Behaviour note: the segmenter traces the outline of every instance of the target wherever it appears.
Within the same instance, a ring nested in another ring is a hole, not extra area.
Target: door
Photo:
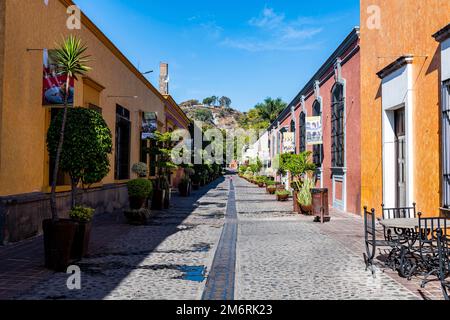
[[[406,109],[402,108],[395,111],[395,134],[396,138],[395,142],[396,158],[396,207],[407,207],[407,190],[406,167],[406,145],[405,122],[405,110]]]

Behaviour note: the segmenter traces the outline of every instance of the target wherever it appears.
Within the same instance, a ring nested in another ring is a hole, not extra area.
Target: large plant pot
[[[46,268],[59,272],[65,272],[70,264],[72,247],[77,229],[77,223],[71,220],[63,220],[53,221],[51,218],[43,221],[44,242],[45,260],[45,264]]]
[[[282,202],[287,201],[289,199],[289,195],[277,195],[277,201]]]
[[[164,197],[164,200],[163,205],[164,209],[169,209],[170,207],[171,194],[171,190],[169,189],[170,190],[166,190]]]
[[[71,257],[76,260],[80,260],[88,254],[90,238],[92,227],[92,222],[77,222],[77,226],[72,247]]]
[[[161,210],[164,208],[165,190],[154,190],[152,200],[152,207],[151,205],[152,210]]]
[[[312,215],[313,211],[313,206],[311,205],[308,206],[300,205],[301,211],[302,214],[307,215]]]
[[[188,197],[190,193],[190,184],[182,185],[180,184],[178,187],[179,195],[182,197]]]
[[[134,197],[129,197],[130,208],[133,210],[138,210],[144,207],[147,199],[146,198]]]
[[[266,189],[268,194],[272,194],[271,195],[275,194],[277,190],[276,187],[267,187]]]

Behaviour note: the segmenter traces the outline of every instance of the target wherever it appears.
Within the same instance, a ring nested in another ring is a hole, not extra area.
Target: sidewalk
[[[237,205],[239,217],[238,263],[237,298],[250,299],[364,299],[443,299],[438,283],[429,283],[425,290],[420,288],[420,279],[416,278],[410,281],[399,277],[397,273],[384,267],[381,261],[377,261],[378,271],[375,280],[369,271],[365,271],[363,256],[365,249],[362,217],[331,209],[331,222],[323,224],[314,222],[312,217],[292,213],[292,201],[281,203],[275,201],[273,196],[265,194],[264,189],[259,188],[241,179],[237,185]]]
[[[170,210],[157,212],[148,226],[138,227],[127,225],[122,213],[95,216],[91,239],[90,256],[77,264],[82,268],[82,291],[68,291],[66,287],[67,274],[55,273],[43,268],[43,238],[39,237],[18,244],[0,248],[0,300],[20,298],[21,299],[197,299],[203,290],[204,282],[198,281],[186,281],[182,278],[189,272],[201,270],[195,276],[202,277],[202,272],[208,268],[222,227],[227,193],[228,183],[221,179],[211,185],[193,193],[192,197],[187,198],[173,197]]]

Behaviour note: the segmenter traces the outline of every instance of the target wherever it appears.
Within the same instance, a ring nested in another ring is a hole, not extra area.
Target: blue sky
[[[178,103],[193,98],[201,100],[205,97],[213,95],[230,97],[235,108],[245,112],[266,97],[280,97],[287,102],[291,101],[302,87],[359,21],[359,0],[318,0],[314,1],[292,0],[261,1],[253,0],[238,1],[192,0],[147,0],[74,0],[82,9],[141,71],[155,70],[147,77],[156,87],[158,79],[158,66],[160,61],[168,62],[170,70],[170,92]]]

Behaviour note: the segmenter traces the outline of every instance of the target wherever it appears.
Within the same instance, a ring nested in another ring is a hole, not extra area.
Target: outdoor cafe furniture
[[[389,212],[383,212],[383,219],[377,221],[374,208],[369,212],[365,207],[365,227],[366,249],[365,260],[367,268],[371,268],[373,274],[374,273],[373,262],[377,249],[386,249],[389,253],[384,263],[389,267],[398,271],[401,276],[410,280],[413,275],[423,276],[423,280],[420,286],[424,287],[429,282],[435,280],[440,280],[445,299],[448,299],[447,289],[449,286],[445,280],[450,274],[449,248],[447,234],[447,224],[450,220],[443,218],[425,218],[419,213],[417,219],[415,216],[415,206],[407,210],[401,209],[401,214],[392,214],[393,211]],[[380,226],[385,230],[380,230]],[[435,276],[431,280],[430,276]]]
[[[449,243],[450,241],[447,236],[445,236],[442,229],[438,229],[436,233],[437,237],[438,254],[439,264],[439,270],[438,277],[440,282],[443,295],[445,300],[450,300],[449,295],[450,283],[446,280],[450,274],[450,254]]]

